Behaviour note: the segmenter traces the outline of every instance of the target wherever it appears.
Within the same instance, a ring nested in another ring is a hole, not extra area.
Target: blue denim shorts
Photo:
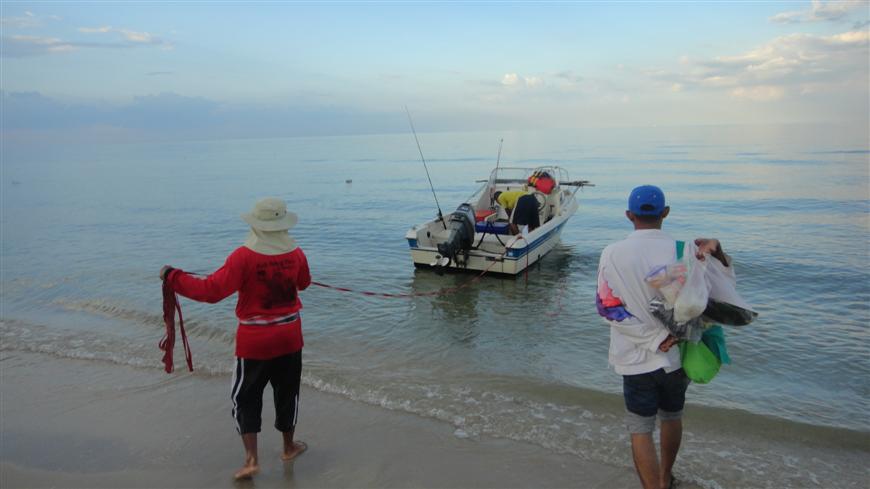
[[[627,414],[626,423],[628,430],[633,433],[653,432],[657,413],[662,420],[675,419],[680,419],[685,401],[685,393],[690,381],[681,368],[668,374],[662,368],[655,371],[643,374],[623,376],[623,390]]]

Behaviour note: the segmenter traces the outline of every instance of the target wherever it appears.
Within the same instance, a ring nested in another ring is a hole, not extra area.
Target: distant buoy
[[[347,184],[351,184],[352,183],[352,179],[347,179],[346,182]]]

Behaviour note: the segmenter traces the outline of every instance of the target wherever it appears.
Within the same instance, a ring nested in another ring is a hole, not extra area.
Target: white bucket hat
[[[295,213],[287,211],[285,200],[270,197],[259,200],[255,205],[253,211],[241,215],[242,219],[248,223],[253,228],[264,231],[277,231],[288,230],[298,223],[298,217]]]

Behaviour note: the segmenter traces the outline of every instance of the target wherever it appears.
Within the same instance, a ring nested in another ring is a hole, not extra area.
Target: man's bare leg
[[[246,433],[241,435],[245,451],[245,465],[235,473],[234,477],[236,480],[252,478],[259,470],[257,448],[257,433]]]
[[[644,489],[659,489],[660,479],[660,471],[654,443],[652,433],[632,433],[631,437],[632,451],[635,467],[641,482]]]
[[[660,487],[665,489],[669,486],[672,475],[672,469],[681,444],[682,432],[682,423],[680,418],[673,420],[661,420],[660,442],[661,456],[661,475]]]
[[[283,438],[283,452],[281,456],[282,460],[287,461],[292,460],[307,449],[307,445],[303,442],[293,441],[294,429],[286,432],[282,432]]]

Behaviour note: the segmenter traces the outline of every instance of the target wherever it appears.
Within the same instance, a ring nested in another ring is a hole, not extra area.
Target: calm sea
[[[866,133],[845,128],[793,126],[623,129],[504,133],[419,134],[442,210],[447,214],[470,195],[494,166],[500,138],[504,138],[501,166],[561,165],[575,179],[590,179],[596,186],[580,192],[581,208],[564,228],[561,244],[518,280],[484,276],[454,292],[408,298],[378,298],[313,286],[304,292],[305,387],[452,423],[457,437],[493,436],[530,442],[553,450],[618,465],[631,465],[622,419],[621,380],[607,365],[609,329],[594,311],[597,260],[603,247],[632,231],[623,214],[631,187],[649,182],[664,188],[672,209],[664,229],[679,239],[716,236],[735,260],[739,289],[761,314],[755,324],[726,330],[732,363],[711,384],[690,386],[685,441],[677,468],[706,487],[866,487],[870,454],[870,253],[870,144]],[[435,216],[435,203],[411,134],[369,136],[23,148],[5,144],[2,156],[2,348],[154,369],[156,383],[162,375],[157,341],[162,335],[159,269],[164,263],[199,273],[211,272],[244,240],[248,228],[238,216],[262,196],[281,196],[301,218],[293,233],[308,255],[314,280],[359,291],[429,293],[466,284],[473,274],[439,275],[412,267],[404,235],[409,227]],[[230,376],[234,335],[234,299],[214,306],[182,300],[198,375]]]

